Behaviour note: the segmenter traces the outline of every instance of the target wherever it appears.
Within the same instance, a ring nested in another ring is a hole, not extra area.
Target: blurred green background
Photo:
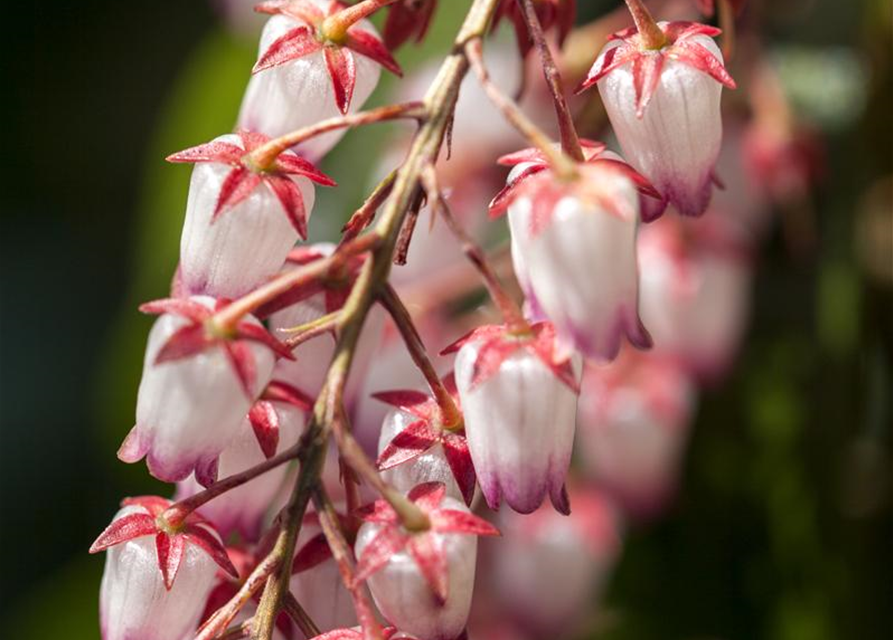
[[[84,0],[77,3],[19,3],[4,16],[2,226],[0,237],[0,482],[0,637],[21,640],[98,638],[97,595],[103,559],[85,553],[124,495],[167,491],[149,479],[142,465],[124,466],[114,456],[130,425],[148,321],[134,310],[139,301],[165,295],[176,260],[189,171],[164,164],[164,155],[230,130],[255,52],[251,40],[228,31],[206,2],[163,0],[142,3]],[[688,638],[809,640],[893,638],[893,519],[891,515],[891,402],[893,338],[889,242],[879,272],[864,268],[865,243],[892,229],[871,220],[890,220],[891,130],[891,2],[883,0],[853,2],[773,1],[764,36],[771,47],[787,52],[785,72],[795,105],[823,127],[828,149],[828,173],[813,195],[819,243],[809,254],[793,256],[778,230],[761,249],[751,330],[738,368],[722,386],[704,393],[678,504],[660,523],[632,531],[607,597],[612,615],[604,639]],[[382,126],[348,138],[324,164],[345,188],[327,192],[317,210],[344,213],[356,204],[366,183],[370,144],[379,144],[390,130]],[[442,0],[433,35],[422,54],[441,52],[469,2]],[[862,93],[858,108],[841,111],[825,104],[839,78]],[[616,2],[580,0],[581,20],[601,14]],[[314,218],[318,237],[342,222]],[[405,49],[399,57],[409,67],[425,56]],[[843,58],[844,70],[826,68]]]

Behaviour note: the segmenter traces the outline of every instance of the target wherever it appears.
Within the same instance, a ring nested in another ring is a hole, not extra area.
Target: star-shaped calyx
[[[195,545],[210,556],[213,561],[229,575],[237,579],[240,575],[228,557],[227,552],[209,524],[196,513],[190,513],[180,523],[173,524],[163,516],[173,502],[153,495],[123,499],[122,507],[136,507],[141,510],[123,516],[115,520],[103,531],[90,548],[90,553],[97,553],[119,544],[144,536],[154,536],[159,569],[166,589],[171,590],[185,554],[187,544]]]
[[[484,383],[498,372],[504,362],[519,350],[524,350],[538,358],[563,383],[579,394],[579,385],[569,357],[556,347],[556,327],[550,322],[540,322],[530,326],[528,331],[520,332],[511,329],[505,325],[484,325],[473,330],[443,350],[442,355],[456,352],[469,342],[480,341],[471,384],[472,388]]]
[[[260,397],[252,406],[247,415],[258,443],[266,458],[272,458],[276,453],[278,448],[281,418],[277,404],[286,404],[303,411],[309,411],[314,401],[310,396],[294,386],[280,380],[274,380],[269,383]]]
[[[538,20],[544,33],[553,27],[557,27],[557,44],[560,49],[574,25],[576,17],[576,0],[533,0],[533,6]],[[491,30],[495,30],[503,18],[508,19],[513,25],[520,54],[522,59],[526,57],[533,46],[534,42],[529,30],[523,7],[518,0],[502,0],[494,19]]]
[[[714,27],[692,22],[677,21],[655,25],[663,35],[664,43],[660,48],[648,48],[635,26],[611,35],[610,40],[619,40],[620,44],[600,56],[576,91],[578,93],[590,87],[612,71],[631,62],[636,99],[636,116],[642,118],[650,100],[658,86],[666,60],[673,60],[687,65],[708,75],[728,88],[733,89],[737,86],[720,60],[697,40],[697,36],[715,37],[722,31]]]
[[[284,15],[302,23],[273,42],[262,54],[253,68],[253,74],[322,51],[334,92],[335,101],[342,114],[347,114],[356,82],[357,69],[355,55],[359,54],[371,59],[398,76],[402,76],[402,70],[385,45],[376,35],[355,25],[357,21],[368,14],[362,8],[367,7],[370,12],[381,7],[385,3],[368,1],[350,7],[336,0],[331,1],[324,12],[311,0],[270,0],[256,5],[255,10],[262,13]]]
[[[366,636],[360,626],[355,628],[345,629],[346,628],[332,630],[315,637],[313,640],[365,640]],[[383,640],[390,640],[397,632],[396,627],[387,627],[382,630],[382,636]]]
[[[529,178],[550,168],[548,158],[540,149],[533,147],[502,156],[497,160],[498,164],[505,166],[528,165],[516,176],[494,197],[489,206],[490,217],[497,217],[505,213],[509,206],[523,191],[523,187]],[[584,163],[618,170],[632,180],[641,195],[660,200],[661,195],[646,178],[614,154],[606,151],[606,145],[597,141],[581,139],[580,144],[584,157]]]
[[[400,517],[387,501],[380,500],[359,510],[358,514],[364,521],[380,525],[379,529],[364,550],[358,561],[355,582],[361,582],[386,565],[394,554],[404,551],[412,558],[437,599],[445,603],[448,591],[448,562],[442,534],[460,534],[484,536],[498,536],[499,532],[493,525],[469,512],[440,507],[446,493],[445,484],[431,481],[417,486],[406,496],[427,516],[430,526],[423,531],[409,531],[402,526]]]
[[[149,314],[169,314],[188,319],[189,323],[177,330],[158,351],[153,364],[157,365],[194,356],[215,347],[221,347],[229,360],[246,395],[253,400],[256,375],[256,362],[249,343],[254,342],[266,346],[280,357],[293,360],[294,357],[288,347],[268,333],[262,325],[245,320],[240,321],[231,329],[220,327],[214,320],[214,313],[226,307],[229,302],[218,299],[215,309],[211,309],[192,299],[169,298],[147,302],[140,306],[140,311]]]
[[[237,133],[242,146],[222,140],[217,140],[181,151],[167,157],[167,161],[175,163],[192,163],[209,162],[231,165],[232,169],[223,181],[212,218],[212,223],[223,213],[248,198],[254,190],[262,184],[272,191],[281,204],[283,211],[300,237],[305,240],[307,236],[307,215],[302,194],[299,187],[289,176],[303,176],[316,183],[326,186],[336,186],[335,182],[305,159],[290,151],[282,152],[269,167],[260,168],[251,161],[251,153],[268,142],[270,138],[260,133],[241,130]]]
[[[375,393],[373,397],[417,418],[402,431],[395,435],[379,456],[377,462],[379,470],[383,471],[415,459],[437,444],[441,445],[446,460],[467,505],[472,503],[476,479],[475,472],[462,424],[455,426],[445,425],[441,408],[434,398],[422,392],[411,390],[398,390]],[[452,375],[443,382],[458,407],[459,401]]]

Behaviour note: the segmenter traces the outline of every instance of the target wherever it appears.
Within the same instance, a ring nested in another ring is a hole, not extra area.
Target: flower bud
[[[512,255],[522,288],[532,294],[531,307],[542,311],[555,326],[564,351],[576,349],[588,357],[609,361],[617,355],[624,333],[638,348],[650,347],[650,339],[638,316],[638,274],[636,260],[636,240],[639,196],[633,183],[620,172],[595,165],[580,165],[586,190],[570,190],[548,193],[548,184],[555,180],[551,172],[543,172],[527,179],[527,189],[508,206],[508,213],[512,239]]]
[[[314,52],[257,72],[251,78],[245,93],[238,119],[239,126],[275,137],[343,114],[332,88],[332,82],[323,47]],[[377,85],[380,74],[379,63],[364,55],[354,55],[355,78],[349,110],[359,110]],[[305,23],[289,15],[279,14],[271,17],[264,27],[259,44],[259,59],[263,59],[272,45]],[[339,129],[310,139],[298,146],[300,153],[313,160],[321,159],[340,139],[347,129]],[[375,34],[375,29],[366,19],[357,24],[365,31]],[[332,4],[327,0],[314,0],[314,4],[324,11]]]
[[[159,571],[160,561],[155,534],[151,526],[152,518],[142,506],[127,505],[117,513],[110,529],[127,517],[145,518],[147,526],[140,535],[112,543],[107,549],[106,561],[100,589],[100,626],[103,640],[184,640],[194,633],[207,598],[213,586],[218,567],[214,560],[200,545],[187,542],[181,546],[182,553],[173,572],[172,584],[166,584],[163,572]],[[203,534],[211,537],[219,545],[219,538],[208,529]]]
[[[612,125],[626,157],[681,214],[695,216],[704,212],[710,200],[713,169],[720,150],[722,135],[720,100],[723,85],[734,89],[734,82],[724,68],[722,54],[711,36],[719,33],[717,29],[693,23],[663,22],[658,24],[666,39],[665,47],[656,50],[646,48],[635,29],[619,33],[605,46],[580,89],[596,84]]]
[[[283,204],[276,192],[259,184],[248,196],[224,210],[219,209],[234,167],[218,162],[199,162],[193,168],[181,240],[180,272],[183,283],[190,293],[233,298],[243,295],[279,270],[299,237],[298,230],[283,209]],[[305,225],[314,204],[315,191],[310,179],[301,175],[289,175],[282,178],[295,183],[300,193],[293,196],[301,199],[301,225]],[[241,137],[232,134],[219,137],[215,141],[243,147]],[[284,155],[295,156],[287,151]]]
[[[202,484],[209,484],[216,476],[217,458],[231,442],[254,399],[266,385],[274,367],[275,353],[268,346],[244,339],[217,339],[209,337],[201,322],[167,311],[158,318],[149,334],[136,411],[136,423],[119,450],[119,458],[126,462],[136,462],[145,456],[151,474],[166,482],[181,481],[194,471]],[[175,301],[210,313],[216,302],[207,296],[196,296],[184,301]],[[262,330],[256,319],[249,317],[243,324]],[[187,349],[192,350],[188,356],[180,357]]]
[[[530,513],[538,508],[547,494],[558,511],[570,513],[564,483],[570,462],[575,428],[576,393],[581,361],[576,355],[571,361],[555,362],[554,332],[544,323],[533,327],[540,333],[527,346],[517,337],[504,334],[499,338],[472,334],[459,349],[455,363],[456,381],[465,418],[465,432],[480,487],[489,507],[497,510],[503,497],[510,507],[521,513]],[[500,361],[491,372],[490,365],[494,360]]]

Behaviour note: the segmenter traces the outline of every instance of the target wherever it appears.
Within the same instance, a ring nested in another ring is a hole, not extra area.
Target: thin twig
[[[585,158],[579,140],[570,110],[565,96],[563,82],[558,67],[555,62],[545,38],[542,28],[531,0],[517,0],[523,10],[527,27],[530,34],[538,49],[546,82],[552,96],[558,121],[562,151],[578,162],[583,162]]]
[[[392,286],[388,285],[381,290],[380,301],[394,321],[415,364],[423,375],[441,410],[442,428],[453,429],[461,428],[463,423],[462,416],[453,398],[444,385],[431,362],[427,351],[408,310]]]
[[[308,614],[291,592],[286,593],[282,608],[297,625],[308,640],[320,635],[320,631]]]
[[[378,209],[384,202],[390,194],[397,174],[397,170],[393,170],[378,184],[359,209],[357,209],[342,229],[343,234],[339,246],[349,242],[355,238],[372,222]]]

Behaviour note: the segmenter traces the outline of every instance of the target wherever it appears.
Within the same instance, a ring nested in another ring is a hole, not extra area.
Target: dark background
[[[158,490],[140,466],[118,464],[114,451],[130,426],[147,322],[134,311],[137,301],[163,295],[175,261],[187,173],[164,166],[163,155],[230,129],[255,46],[226,32],[206,2],[89,0],[76,3],[19,3],[4,16],[2,187],[0,191],[0,426],[0,636],[12,638],[94,638],[101,559],[85,553],[122,496]],[[778,231],[763,248],[756,283],[752,328],[739,365],[729,381],[704,394],[678,505],[661,523],[633,531],[607,600],[618,617],[603,638],[777,638],[787,640],[893,637],[893,527],[891,523],[891,279],[863,270],[854,231],[872,185],[891,172],[891,11],[889,1],[776,3],[780,17],[767,27],[767,40],[818,54],[842,47],[863,64],[865,105],[853,118],[826,131],[829,171],[813,195],[820,242],[808,255],[793,256]],[[441,1],[441,31],[449,34],[465,2]],[[581,2],[582,15],[598,16],[612,2]],[[342,174],[357,162],[345,154],[333,159]],[[889,181],[881,189],[889,219]]]

